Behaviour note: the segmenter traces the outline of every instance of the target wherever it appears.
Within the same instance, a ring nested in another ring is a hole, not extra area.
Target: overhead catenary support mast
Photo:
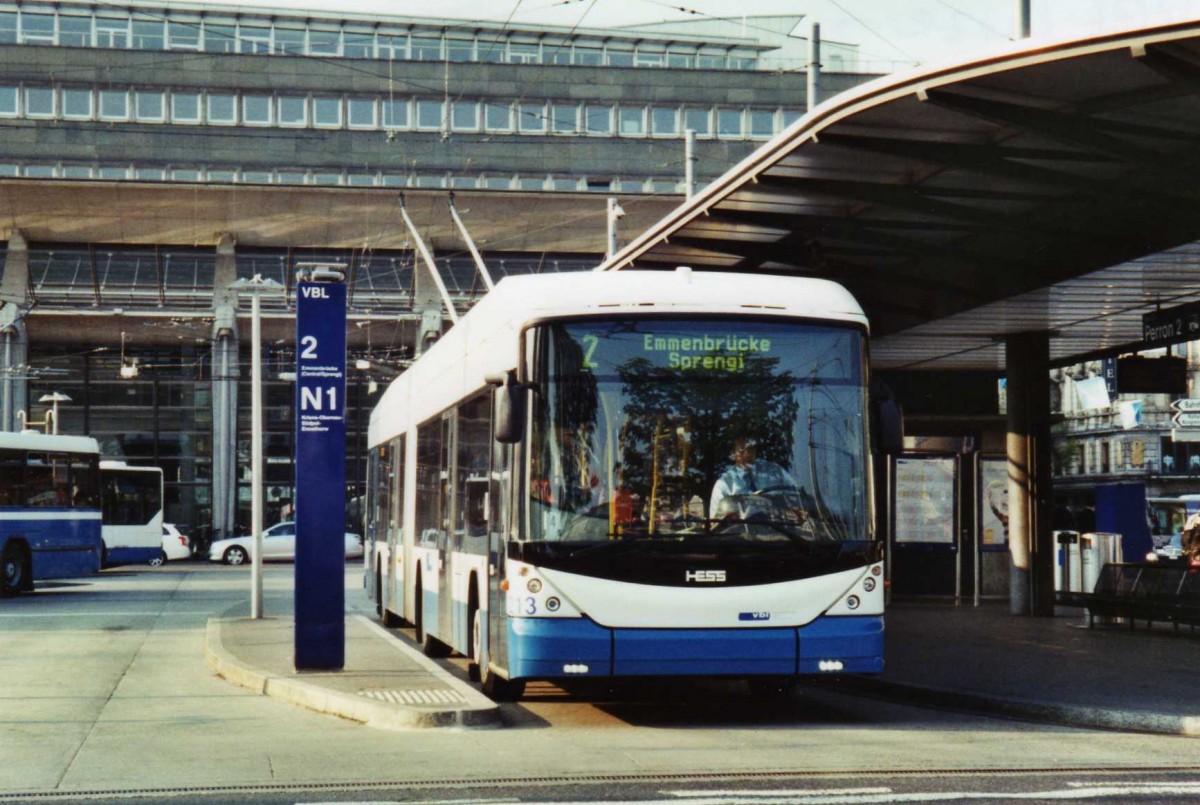
[[[452,217],[467,245],[485,285],[490,292],[494,287],[494,283],[488,270],[479,252],[456,207],[454,194],[452,191],[449,195],[449,205]]]
[[[821,65],[820,60],[820,24],[814,21],[811,26],[811,32],[809,42],[809,56],[807,68],[807,83],[806,92],[807,110],[811,111],[819,102],[819,82]]]
[[[1029,38],[1031,34],[1031,0],[1016,0],[1016,39],[1020,40]]]
[[[625,212],[619,203],[617,197],[609,197],[607,200],[607,248],[606,259],[610,259],[618,252],[618,220],[625,215]]]
[[[398,200],[402,217],[410,233],[423,260],[429,276],[437,288],[446,309],[448,316],[454,324],[459,320],[454,305],[431,254],[407,211],[403,193],[401,193]]]
[[[695,193],[696,141],[696,130],[688,128],[685,132],[685,179],[684,184],[685,198],[691,198]]]

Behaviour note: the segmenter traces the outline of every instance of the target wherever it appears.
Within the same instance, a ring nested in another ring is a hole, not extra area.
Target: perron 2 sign
[[[294,662],[296,670],[334,670],[344,668],[345,641],[344,612],[345,413],[346,323],[346,289],[343,283],[302,281],[297,284],[295,437],[296,453],[295,647]]]

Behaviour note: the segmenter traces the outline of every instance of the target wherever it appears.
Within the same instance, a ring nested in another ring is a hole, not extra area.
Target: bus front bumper
[[[832,673],[880,673],[883,668],[883,616],[822,617],[802,627],[742,629],[609,629],[587,618],[514,618],[509,620],[508,650],[511,679],[542,679],[663,676],[781,676],[826,675]]]

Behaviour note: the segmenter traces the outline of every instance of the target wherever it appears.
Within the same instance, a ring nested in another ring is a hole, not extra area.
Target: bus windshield
[[[761,319],[628,318],[551,323],[532,329],[530,342],[534,383],[528,469],[528,540],[537,541],[680,540],[701,537],[718,542],[838,543],[871,539],[867,502],[864,362],[864,336],[857,327]]]

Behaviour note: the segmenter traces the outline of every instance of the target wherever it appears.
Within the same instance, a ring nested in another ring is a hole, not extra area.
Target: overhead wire
[[[982,27],[1005,38],[1010,41],[1014,38],[1012,34],[1006,33],[987,22],[963,10],[956,7],[946,0],[934,0],[939,4],[960,15],[976,23]]]
[[[736,16],[710,14],[697,9],[679,5],[665,0],[640,0],[644,3],[669,9],[711,21],[736,21]],[[778,30],[753,23],[753,17],[742,16],[742,24],[745,30],[749,30],[778,35]],[[894,56],[859,50],[857,54],[883,60],[894,60]],[[788,16],[805,17],[813,15],[797,13]],[[914,64],[919,62],[906,54],[907,60]],[[853,19],[861,25],[867,26],[859,20],[851,15]],[[800,67],[793,70],[802,71],[806,67]]]

